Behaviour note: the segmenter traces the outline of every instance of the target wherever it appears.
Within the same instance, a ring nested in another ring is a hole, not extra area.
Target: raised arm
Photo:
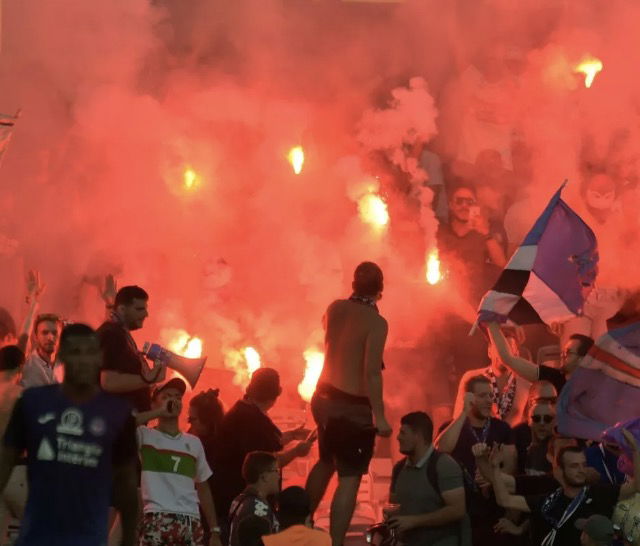
[[[618,500],[623,500],[632,496],[640,491],[640,455],[637,442],[634,436],[626,428],[622,431],[626,441],[632,449],[633,459],[634,476],[632,480],[626,483],[621,486]]]
[[[390,436],[392,431],[385,417],[383,398],[382,361],[384,348],[388,332],[388,326],[386,321],[381,317],[367,337],[365,349],[365,370],[368,392],[376,427],[380,436]]]
[[[536,364],[513,354],[499,324],[495,322],[488,323],[488,330],[491,341],[505,366],[509,367],[515,374],[531,382],[538,381],[539,368]]]
[[[443,430],[436,440],[435,445],[438,450],[447,453],[451,453],[455,448],[469,411],[474,397],[473,393],[465,393],[463,408],[445,430]]]
[[[29,347],[29,341],[31,332],[39,303],[39,299],[46,286],[41,281],[39,272],[32,270],[27,274],[27,288],[26,301],[29,307],[23,323],[22,328],[18,336],[18,347],[26,354]]]
[[[497,445],[493,447],[490,459],[493,470],[491,480],[495,495],[497,504],[503,508],[516,510],[527,513],[531,511],[527,502],[524,496],[511,494],[508,490],[503,478],[504,474],[500,471],[500,449]]]

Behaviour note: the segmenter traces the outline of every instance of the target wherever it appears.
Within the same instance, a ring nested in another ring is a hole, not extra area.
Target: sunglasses
[[[475,199],[471,198],[460,197],[456,197],[454,201],[455,205],[462,206],[460,205],[465,205],[472,206],[476,203]]]
[[[544,422],[545,424],[549,424],[553,421],[554,417],[551,415],[532,415],[531,418],[534,423],[539,423]]]
[[[538,397],[533,399],[534,404],[535,403],[545,403],[556,404],[557,400],[557,397]]]

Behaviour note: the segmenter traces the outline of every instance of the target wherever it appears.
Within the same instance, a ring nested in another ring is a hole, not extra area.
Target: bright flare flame
[[[252,347],[247,347],[241,350],[229,350],[225,352],[225,366],[235,372],[233,383],[245,387],[249,382],[253,373],[261,366],[261,359],[260,355],[256,349]]]
[[[184,189],[190,191],[196,189],[200,184],[200,177],[192,168],[188,167],[184,169],[183,178],[183,185]]]
[[[360,198],[358,202],[358,208],[360,217],[363,222],[370,224],[379,229],[384,228],[389,222],[389,215],[386,202],[380,196],[376,194],[369,193]]]
[[[261,358],[258,352],[252,347],[246,347],[243,351],[244,356],[247,366],[248,371],[250,376],[259,368],[261,367]]]
[[[306,364],[304,377],[298,386],[298,392],[305,401],[310,402],[311,399],[315,391],[316,385],[322,371],[324,362],[324,354],[316,349],[307,349],[303,354]]]
[[[584,84],[586,88],[590,88],[594,80],[596,75],[603,69],[603,65],[602,61],[596,58],[592,57],[585,57],[575,69],[575,73],[581,73],[585,75],[585,79]]]
[[[193,337],[184,330],[177,330],[172,336],[170,340],[167,344],[167,348],[174,353],[181,356],[189,358],[200,358],[202,355],[203,344],[201,339],[197,337]]]
[[[304,149],[300,146],[296,146],[289,151],[288,156],[288,160],[291,164],[296,175],[299,175],[301,172],[304,164],[305,158]]]
[[[442,277],[440,269],[440,261],[438,255],[438,251],[434,249],[429,253],[427,261],[426,270],[426,279],[429,284],[434,285],[440,281]]]

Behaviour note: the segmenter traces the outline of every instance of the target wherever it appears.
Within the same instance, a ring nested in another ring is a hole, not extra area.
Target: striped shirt
[[[158,512],[184,514],[199,518],[198,499],[195,483],[205,482],[212,474],[206,459],[201,441],[194,435],[183,433],[173,436],[157,429],[141,426],[137,429],[137,436],[142,469],[141,480],[144,513]]]

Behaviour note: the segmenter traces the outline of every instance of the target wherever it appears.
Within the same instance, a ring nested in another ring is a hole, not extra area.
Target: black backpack
[[[471,516],[473,509],[478,505],[471,500],[478,495],[481,495],[475,483],[464,466],[460,465],[463,473],[463,482],[465,493],[465,504],[467,513]],[[439,459],[444,453],[434,450],[428,460],[425,469],[428,481],[442,501],[442,497],[438,479],[437,466]],[[394,490],[399,474],[406,463],[408,458],[404,458],[395,465],[392,471],[391,482],[391,490]]]

